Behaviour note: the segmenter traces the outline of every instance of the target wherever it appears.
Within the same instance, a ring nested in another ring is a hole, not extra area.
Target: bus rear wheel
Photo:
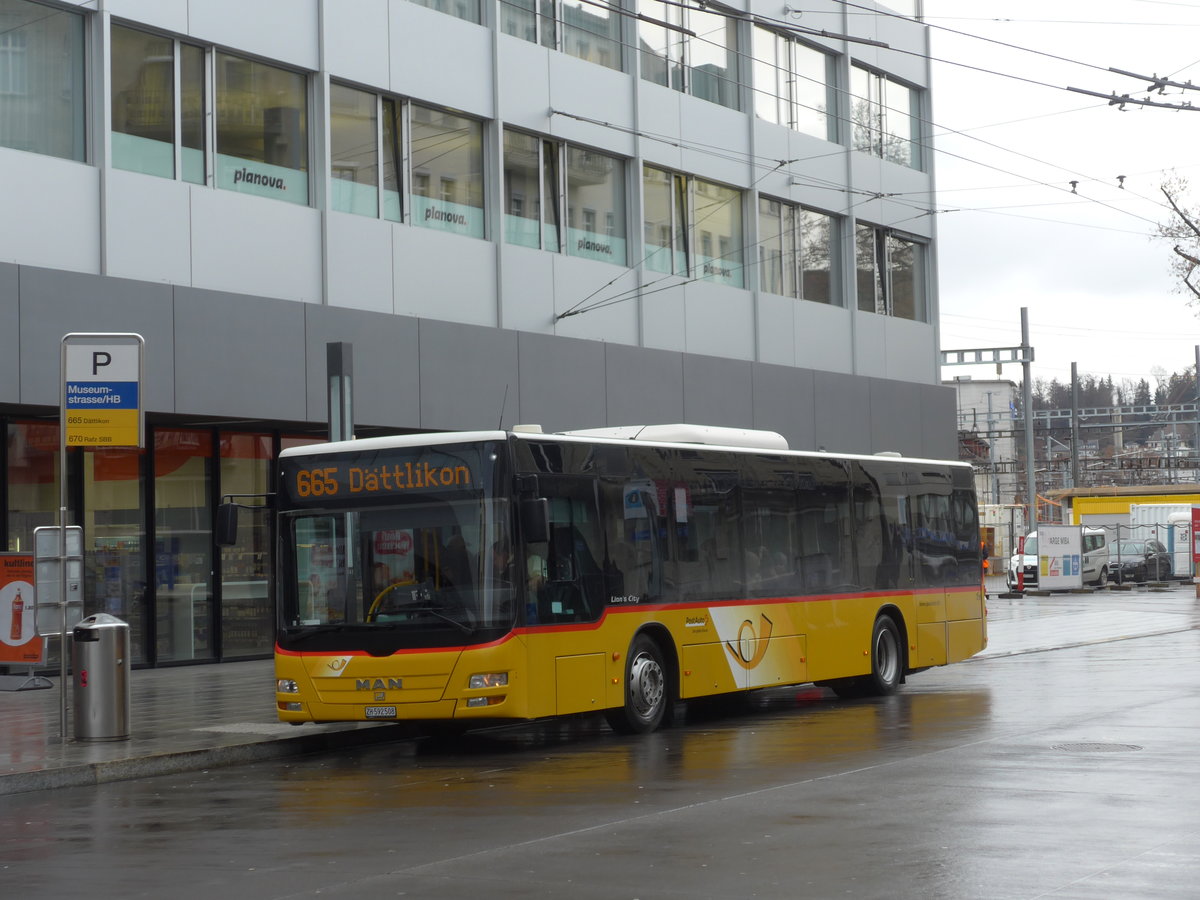
[[[632,642],[627,655],[625,675],[624,706],[606,711],[607,722],[616,732],[627,734],[640,734],[652,732],[661,725],[671,704],[668,678],[662,650],[654,640],[645,634],[639,634]]]
[[[875,621],[870,645],[871,671],[869,675],[832,681],[827,684],[840,697],[846,699],[890,695],[896,691],[902,679],[904,667],[904,658],[899,629],[890,615],[882,613]]]

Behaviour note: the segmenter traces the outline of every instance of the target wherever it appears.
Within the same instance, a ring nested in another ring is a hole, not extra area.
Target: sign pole
[[[144,412],[141,395],[144,363],[144,340],[141,335],[130,333],[69,333],[62,338],[60,357],[60,498],[58,522],[59,534],[60,679],[60,741],[67,741],[66,655],[67,651],[67,454],[68,447],[143,447],[145,443]]]

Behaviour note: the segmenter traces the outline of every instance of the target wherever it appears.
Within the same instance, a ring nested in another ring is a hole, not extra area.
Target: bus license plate
[[[365,708],[365,718],[370,719],[396,718],[398,709],[394,706],[369,706]]]

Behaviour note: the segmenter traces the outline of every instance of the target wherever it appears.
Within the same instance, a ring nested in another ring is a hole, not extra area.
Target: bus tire
[[[870,696],[887,696],[896,691],[903,677],[904,665],[903,646],[901,642],[899,629],[890,615],[884,614],[876,618],[871,641],[871,657],[872,663],[871,674],[865,677],[866,694]]]
[[[863,676],[833,680],[825,683],[840,699],[855,699],[873,696],[886,696],[895,692],[903,679],[904,665],[903,646],[900,640],[900,632],[892,617],[885,613],[877,617],[873,629],[869,653],[871,660],[871,674]]]
[[[662,650],[654,639],[643,633],[636,636],[630,646],[626,659],[624,701],[623,706],[607,710],[605,714],[608,722],[614,731],[625,734],[642,734],[654,731],[662,724],[671,705],[670,684]]]

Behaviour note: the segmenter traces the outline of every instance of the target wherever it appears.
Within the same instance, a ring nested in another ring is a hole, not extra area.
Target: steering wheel
[[[415,581],[398,581],[385,586],[374,598],[365,617],[365,621],[370,622],[375,621],[384,598],[393,590],[399,587],[410,587],[418,583]]]

